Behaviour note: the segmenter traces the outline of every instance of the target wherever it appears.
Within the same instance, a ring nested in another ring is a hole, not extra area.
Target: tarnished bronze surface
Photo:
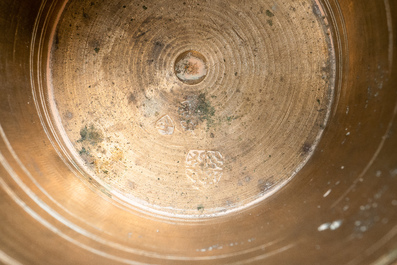
[[[22,0],[17,2],[6,0],[1,3],[0,81],[0,216],[0,262],[8,264],[349,264],[392,264],[397,259],[397,140],[395,118],[397,112],[396,25],[397,2],[393,1],[277,1],[196,1],[34,1]]]
[[[116,3],[70,2],[66,7],[56,29],[50,60],[50,109],[57,116],[70,145],[88,173],[105,187],[112,196],[119,196],[129,203],[142,205],[171,215],[202,216],[224,213],[250,204],[275,190],[293,176],[309,158],[325,126],[334,91],[334,57],[326,21],[314,13],[311,2],[280,4],[269,10],[264,8],[264,1],[248,5],[230,1],[225,11],[223,1],[213,1],[194,6],[177,2],[157,1],[150,9],[144,9],[142,5],[132,4],[121,7]],[[288,17],[295,26],[296,33],[287,35],[282,27]],[[119,18],[103,24],[110,16]],[[276,10],[280,18],[275,17]]]

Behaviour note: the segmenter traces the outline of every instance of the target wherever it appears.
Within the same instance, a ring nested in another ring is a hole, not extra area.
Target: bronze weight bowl
[[[344,1],[340,0],[302,1],[164,1],[14,1],[6,0],[1,3],[0,81],[0,198],[1,205],[0,262],[7,264],[392,264],[397,260],[397,131],[396,1]]]

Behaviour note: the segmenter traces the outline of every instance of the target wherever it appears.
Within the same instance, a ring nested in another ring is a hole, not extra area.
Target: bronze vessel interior
[[[393,264],[397,259],[397,62],[397,2],[392,0],[367,1],[349,0],[254,1],[193,0],[119,1],[5,0],[0,3],[0,99],[0,263],[13,264]]]

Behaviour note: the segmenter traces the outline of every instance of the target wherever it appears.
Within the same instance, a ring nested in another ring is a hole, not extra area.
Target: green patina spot
[[[239,116],[237,116],[231,115],[233,116],[228,116],[227,115],[226,120],[229,124],[234,120],[235,120],[239,118]]]
[[[92,125],[88,127],[86,126],[80,130],[80,134],[81,138],[76,142],[82,143],[83,142],[87,142],[91,144],[91,145],[95,145],[103,141],[103,137],[100,131],[99,131]],[[84,152],[87,152],[85,148],[83,147],[82,151],[79,152],[82,152],[84,148]]]
[[[86,154],[84,155],[89,155],[89,152],[84,148],[86,147],[82,147],[82,148],[79,152],[80,155]]]
[[[206,101],[206,97],[204,93],[201,93],[198,98],[197,113],[199,116],[199,118],[201,121],[206,120],[207,122],[207,128],[208,128],[212,125],[213,121],[212,117],[215,115],[215,109],[210,103],[207,99]]]
[[[214,123],[215,108],[212,106],[210,101],[206,99],[206,94],[202,93],[198,95],[193,95],[186,97],[186,101],[183,102],[179,108],[178,112],[180,113],[181,120],[185,125],[185,129],[190,130],[194,130],[199,123],[206,121],[207,129],[209,129]]]
[[[274,15],[270,10],[266,10],[266,15],[270,17],[273,17]]]

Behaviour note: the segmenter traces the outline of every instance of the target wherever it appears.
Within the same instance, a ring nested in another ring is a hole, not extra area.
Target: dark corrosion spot
[[[134,103],[135,105],[136,101],[136,98],[134,94],[133,93],[129,93],[131,94],[128,96],[128,104]]]
[[[274,15],[270,10],[266,10],[266,15],[270,17],[273,17]]]
[[[302,147],[302,153],[305,154],[309,153],[311,149],[311,144],[309,143],[304,143]]]
[[[76,142],[86,142],[92,144],[90,145],[95,145],[103,141],[103,137],[101,132],[98,130],[92,125],[88,127],[86,126],[80,130],[80,134],[81,138]]]

